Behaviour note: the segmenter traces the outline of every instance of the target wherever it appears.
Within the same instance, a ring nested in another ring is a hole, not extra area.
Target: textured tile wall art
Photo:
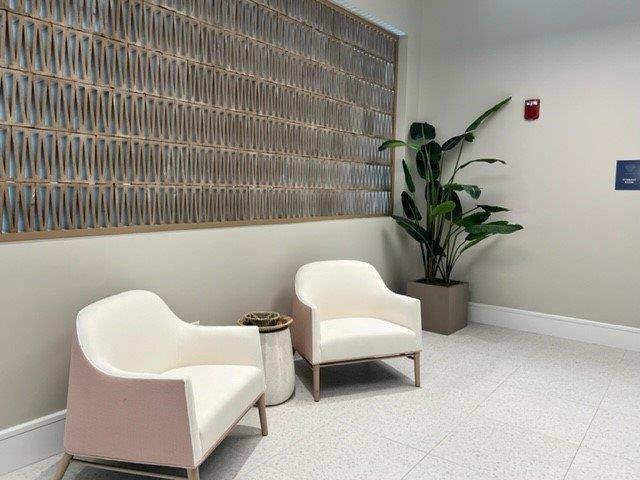
[[[9,240],[336,218],[387,215],[391,209],[392,153],[376,151],[382,139],[394,136],[397,37],[323,0],[0,0],[0,240]]]

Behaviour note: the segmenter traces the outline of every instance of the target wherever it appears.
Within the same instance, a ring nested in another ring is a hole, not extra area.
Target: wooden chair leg
[[[314,365],[312,366],[313,372],[313,393],[314,401],[317,402],[320,400],[320,365]]]
[[[188,480],[199,480],[199,468],[198,467],[191,469],[187,469],[187,476]]]
[[[420,371],[420,352],[415,352],[413,357],[414,363],[414,370],[415,384],[416,388],[421,386]]]
[[[52,480],[61,480],[63,477],[73,457],[73,456],[65,452],[62,457],[58,464],[57,468]]]
[[[263,437],[268,435],[268,431],[266,411],[266,393],[259,398],[257,403],[259,411],[260,422],[261,426],[262,433]]]

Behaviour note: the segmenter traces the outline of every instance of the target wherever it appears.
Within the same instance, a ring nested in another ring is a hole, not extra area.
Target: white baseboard
[[[13,471],[62,452],[63,446],[64,422],[66,411],[64,410],[0,431],[0,475]]]
[[[640,329],[631,327],[615,325],[569,317],[470,302],[469,307],[469,321],[477,323],[498,326],[523,331],[553,336],[607,346],[640,351]]]

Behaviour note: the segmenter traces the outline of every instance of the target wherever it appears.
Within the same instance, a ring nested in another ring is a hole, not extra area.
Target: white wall
[[[478,133],[478,137],[466,158],[498,157],[508,161],[508,166],[478,166],[467,170],[462,180],[484,187],[483,202],[512,207],[508,218],[525,225],[525,231],[493,241],[465,259],[455,277],[471,281],[472,301],[623,325],[640,327],[640,304],[636,298],[640,280],[640,192],[619,192],[614,190],[615,160],[640,158],[640,7],[637,1],[602,0],[525,2],[510,0],[435,0],[425,3],[420,117],[436,124],[444,137],[461,132],[476,115],[506,96],[513,95],[512,104]],[[540,97],[542,102],[541,119],[533,123],[523,121],[523,100]]]
[[[253,309],[289,310],[293,276],[298,267],[307,262],[321,259],[350,258],[368,261],[377,266],[393,288],[402,289],[413,258],[403,255],[404,250],[411,247],[390,218],[378,218],[270,226],[262,226],[12,243],[0,244],[0,298],[1,302],[0,333],[0,430],[65,408],[70,341],[77,311],[86,304],[113,293],[132,288],[150,289],[160,294],[179,316],[189,321],[199,320],[205,324],[233,324],[241,313]],[[353,3],[408,33],[401,49],[401,58],[398,124],[405,125],[416,118],[417,105],[411,99],[418,86],[418,53],[420,46],[420,2],[416,0],[377,1],[360,0]]]

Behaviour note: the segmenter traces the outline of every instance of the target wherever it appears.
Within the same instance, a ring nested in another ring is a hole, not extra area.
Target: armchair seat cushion
[[[319,326],[320,340],[320,357],[322,363],[405,353],[416,351],[416,334],[412,330],[388,321],[375,318],[362,318],[341,318],[321,321]]]
[[[244,412],[248,405],[264,392],[265,388],[262,370],[252,366],[224,365],[198,365],[172,369],[161,374],[168,378],[174,378],[189,379],[193,389],[195,417],[200,440],[203,446],[213,446]]]

